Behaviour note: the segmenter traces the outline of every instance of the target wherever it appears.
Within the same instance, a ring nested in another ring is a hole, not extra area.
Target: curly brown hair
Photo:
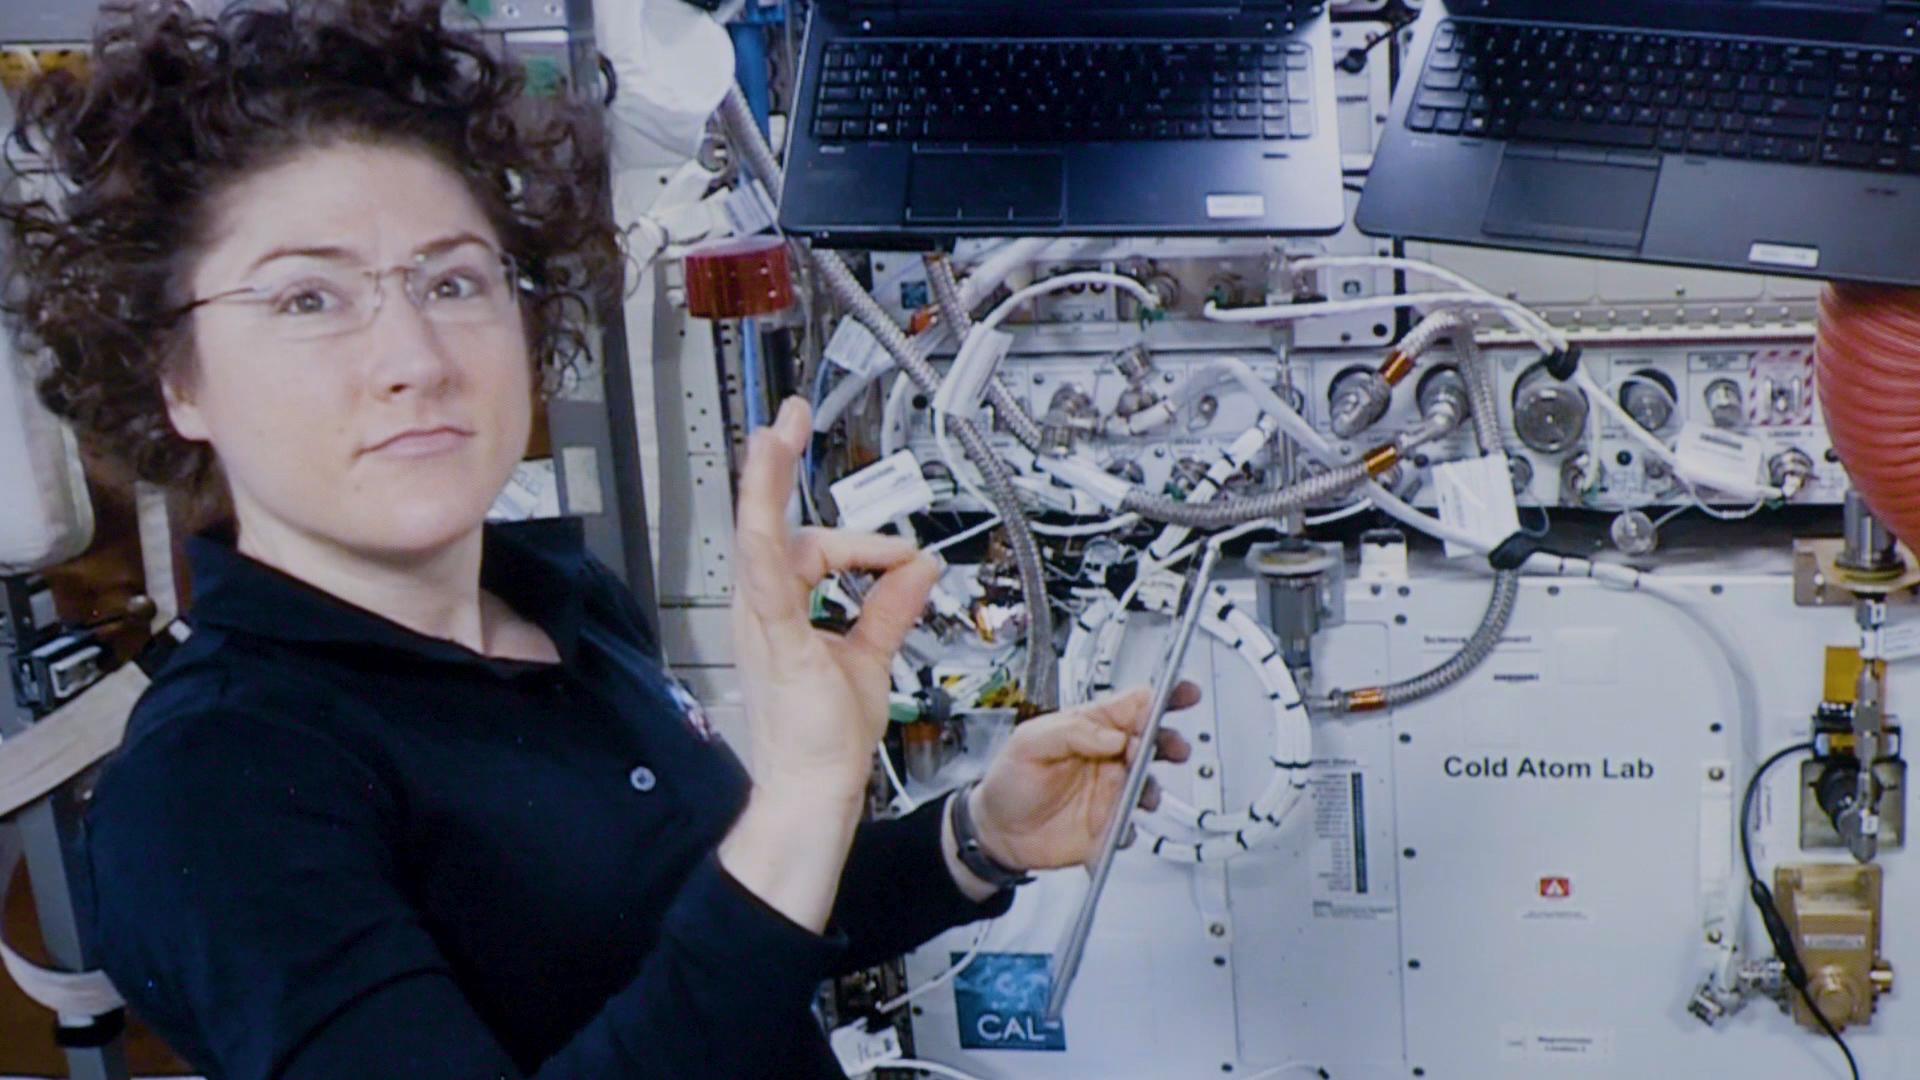
[[[193,376],[192,320],[181,318],[192,268],[205,244],[218,197],[238,182],[309,149],[348,141],[403,146],[427,153],[462,176],[520,268],[530,356],[546,386],[584,353],[593,305],[617,302],[621,243],[610,216],[605,133],[599,109],[578,101],[529,97],[519,68],[499,61],[475,32],[444,23],[439,0],[287,0],[274,7],[239,5],[214,18],[197,15],[183,0],[137,0],[108,6],[96,31],[88,74],[50,71],[24,91],[6,156],[17,177],[36,168],[55,170],[66,195],[47,197],[27,183],[0,199],[0,215],[13,241],[3,307],[25,351],[46,350],[37,390],[52,412],[71,421],[84,441],[142,478],[200,497],[218,497],[218,465],[209,447],[179,438],[167,417],[162,382]]]

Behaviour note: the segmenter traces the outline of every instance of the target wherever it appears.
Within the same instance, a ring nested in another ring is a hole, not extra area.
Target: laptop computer
[[[1324,0],[817,0],[810,14],[781,204],[781,226],[826,245],[923,247],[960,236],[1332,234],[1345,223],[1330,24]]]
[[[1902,0],[1429,0],[1417,26],[1388,125],[1359,204],[1355,223],[1369,234],[1790,275],[1920,286],[1920,4]]]

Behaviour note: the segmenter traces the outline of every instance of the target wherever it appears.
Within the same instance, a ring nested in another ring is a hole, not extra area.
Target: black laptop
[[[1822,278],[1920,285],[1920,2],[1893,0],[1429,0],[1356,216],[1359,228],[1371,234]]]
[[[833,246],[922,246],[958,236],[1332,234],[1344,220],[1329,16],[1319,0],[816,0],[809,20],[781,209],[781,227]]]

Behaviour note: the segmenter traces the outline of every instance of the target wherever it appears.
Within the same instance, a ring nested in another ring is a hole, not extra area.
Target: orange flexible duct
[[[1910,547],[1920,550],[1920,290],[1838,284],[1827,287],[1821,299],[1817,351],[1818,390],[1833,445],[1853,483],[1877,518]]]

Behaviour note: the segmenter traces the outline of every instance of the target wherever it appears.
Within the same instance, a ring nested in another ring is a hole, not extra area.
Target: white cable
[[[1203,312],[1208,320],[1232,323],[1279,323],[1319,317],[1358,314],[1415,307],[1476,307],[1491,308],[1501,313],[1521,334],[1544,348],[1551,339],[1541,331],[1541,324],[1521,316],[1524,307],[1485,291],[1459,291],[1387,295],[1350,300],[1313,302],[1223,309],[1210,300]]]
[[[938,553],[975,537],[1000,525],[1003,520],[998,516],[994,516],[983,522],[922,549],[927,553]]]
[[[1324,514],[1306,517],[1303,522],[1308,526],[1322,526],[1350,518],[1373,509],[1375,505],[1371,499],[1364,497],[1347,506]]]
[[[1029,524],[1035,533],[1048,536],[1069,538],[1099,535],[1131,528],[1139,523],[1141,519],[1138,514],[1130,512],[1106,519],[1085,524],[1063,525],[1051,525],[1035,521]]]
[[[894,1012],[903,1006],[953,981],[981,954],[987,938],[994,924],[994,920],[987,920],[981,923],[967,952],[939,975],[878,1005],[876,1010],[883,1015]]]
[[[1395,270],[1429,277],[1458,290],[1479,294],[1506,316],[1510,324],[1520,328],[1516,319],[1531,325],[1535,334],[1522,333],[1537,344],[1551,344],[1553,348],[1564,349],[1569,345],[1565,334],[1517,300],[1495,294],[1460,274],[1432,263],[1420,260],[1381,256],[1317,256],[1299,260],[1293,264],[1293,269],[1304,272],[1321,268],[1367,268]]]
[[[982,1080],[984,1079],[949,1066],[921,1059],[901,1058],[890,1061],[877,1063],[874,1069],[907,1069],[916,1070],[948,1080]]]
[[[901,804],[903,813],[911,813],[919,804],[909,795],[903,782],[892,761],[891,756],[882,744],[877,750],[886,776],[896,795],[897,801]]]

